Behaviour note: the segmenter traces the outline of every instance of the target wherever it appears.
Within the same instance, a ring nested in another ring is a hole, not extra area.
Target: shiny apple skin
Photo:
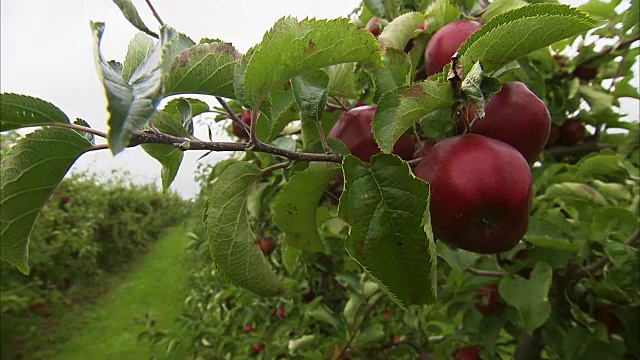
[[[445,139],[437,143],[422,159],[414,171],[415,175],[430,183],[431,195],[430,206],[432,226],[436,238],[463,249],[477,253],[488,254],[502,252],[513,248],[522,238],[527,231],[531,199],[532,179],[528,163],[517,150],[506,143],[477,134],[466,134]]]
[[[440,72],[444,69],[445,65],[451,62],[451,58],[469,36],[482,26],[480,22],[469,20],[458,20],[447,24],[434,33],[427,45],[425,49],[425,68],[428,76]]]
[[[344,143],[354,156],[365,162],[369,162],[371,157],[380,151],[373,137],[371,126],[376,109],[374,105],[366,105],[354,108],[342,114],[330,132],[328,136],[340,140]],[[400,137],[394,146],[393,152],[405,160],[412,160],[416,144],[414,137],[405,135]]]
[[[530,91],[524,83],[514,81],[503,84],[502,88],[498,93],[491,97],[485,109],[485,117],[481,119],[476,117],[470,130],[473,133],[484,135],[505,142],[514,147],[530,162],[534,161],[543,150],[550,136],[551,122],[551,117],[543,101]]]

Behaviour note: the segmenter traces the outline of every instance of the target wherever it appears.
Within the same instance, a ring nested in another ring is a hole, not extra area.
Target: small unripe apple
[[[275,250],[276,246],[276,244],[275,240],[271,237],[261,237],[257,242],[259,247],[263,254],[267,255],[271,253]]]
[[[500,302],[500,296],[498,292],[498,285],[488,285],[478,288],[474,294],[475,306],[481,313],[485,315],[489,315],[494,313],[499,310],[503,306]]]
[[[505,83],[500,91],[491,97],[485,109],[485,117],[481,119],[476,117],[472,124],[470,131],[502,141],[516,148],[530,162],[535,160],[546,145],[549,138],[551,123],[551,117],[543,101],[530,91],[524,83],[514,81]]]
[[[354,108],[343,113],[331,130],[328,136],[342,141],[354,156],[365,162],[369,162],[371,157],[380,151],[373,137],[371,126],[374,115],[376,110],[375,106],[368,105]],[[405,160],[411,160],[415,149],[415,139],[413,136],[403,135],[398,140],[394,146],[393,152]]]
[[[265,348],[265,344],[263,343],[256,343],[252,345],[251,346],[251,354],[254,356],[256,356],[262,352]]]
[[[447,24],[435,32],[427,44],[424,55],[425,67],[427,75],[430,75],[441,72],[447,64],[451,62],[451,58],[459,48],[466,40],[473,33],[483,25],[479,22],[470,20],[459,20]]]
[[[476,346],[468,345],[457,349],[453,352],[453,359],[456,360],[478,360],[479,358],[479,350]]]
[[[502,252],[513,248],[527,231],[531,199],[532,179],[528,163],[516,149],[503,142],[477,134],[466,134],[461,136],[450,137],[438,142],[422,159],[414,171],[415,175],[429,183],[431,192],[430,210],[433,230],[435,237],[450,244],[469,251],[486,254]]]
[[[379,17],[372,17],[367,23],[364,28],[369,31],[373,36],[378,37],[382,31],[382,28]]]
[[[233,134],[239,138],[244,139],[248,139],[250,135],[246,132],[244,128],[234,122],[232,124],[232,130]],[[252,125],[251,124],[251,111],[249,110],[244,110],[239,117],[239,118],[242,122],[248,126]]]
[[[583,140],[586,134],[586,129],[583,123],[579,120],[567,120],[560,126],[559,131],[559,137],[557,143],[561,145],[571,146],[576,144]]]

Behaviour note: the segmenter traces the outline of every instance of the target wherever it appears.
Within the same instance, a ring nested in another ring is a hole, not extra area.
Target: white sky
[[[106,131],[108,117],[104,92],[96,73],[92,51],[93,40],[88,21],[104,21],[106,25],[101,47],[106,58],[122,61],[130,39],[139,31],[126,21],[115,4],[109,0],[94,1],[78,0],[53,1],[47,0],[1,0],[0,5],[0,91],[26,94],[46,100],[56,105],[72,119],[84,118],[92,127]],[[233,1],[215,0],[204,1],[184,0],[179,3],[171,0],[152,0],[153,4],[165,22],[188,35],[196,42],[202,37],[219,38],[232,43],[242,53],[261,40],[264,33],[282,16],[328,18],[345,17],[359,4],[359,0],[284,0],[272,1],[238,0]],[[91,170],[108,177],[112,170],[128,171],[136,182],[160,182],[160,165],[139,148],[128,149],[114,158],[109,151],[92,152],[81,157],[71,171]],[[191,197],[199,191],[194,179],[196,160],[203,152],[188,151],[172,187],[184,196]],[[148,28],[157,29],[157,23],[143,0],[133,0]],[[214,162],[229,155],[224,153],[215,153],[200,161]],[[629,103],[636,119],[638,101]],[[207,137],[200,127],[195,134],[203,139]],[[218,140],[223,140],[225,134],[220,134]],[[584,1],[572,0],[574,4]],[[208,101],[213,106],[215,101]]]

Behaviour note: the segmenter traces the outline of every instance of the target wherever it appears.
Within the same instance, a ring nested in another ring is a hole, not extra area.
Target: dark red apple
[[[620,322],[618,318],[612,313],[610,305],[606,304],[598,304],[595,308],[595,314],[594,312],[595,319],[599,321],[605,325],[607,329],[609,335],[617,332],[620,326]]]
[[[252,345],[251,346],[251,354],[254,356],[256,356],[262,352],[265,348],[265,344],[263,343],[256,343]]]
[[[244,128],[234,122],[232,124],[232,130],[233,134],[239,138],[244,139],[248,139],[250,135],[246,132]],[[249,126],[250,126],[251,122],[251,111],[249,110],[244,110],[239,117],[240,120],[245,124]]]
[[[275,240],[271,237],[261,237],[257,242],[260,249],[263,253],[263,254],[267,255],[271,253],[275,250],[276,246],[276,244]]]
[[[571,146],[576,144],[583,140],[586,134],[586,129],[583,123],[579,120],[567,120],[560,126],[559,131],[559,137],[557,143],[561,145]]]
[[[499,310],[503,306],[500,302],[500,296],[498,290],[498,285],[489,285],[478,288],[474,294],[475,306],[481,313],[485,315],[489,315],[494,313]]]
[[[560,134],[560,128],[558,125],[552,124],[550,130],[549,137],[547,143],[544,147],[550,147],[556,144],[559,138]]]
[[[427,75],[430,75],[441,72],[447,64],[451,62],[451,58],[468,37],[483,25],[477,21],[467,20],[459,20],[447,24],[434,33],[427,45],[425,51],[424,58]]]
[[[66,267],[71,267],[72,263],[70,261],[66,261],[62,264]]]
[[[445,139],[437,143],[422,159],[414,171],[415,175],[430,183],[431,195],[430,210],[434,235],[440,240],[472,252],[489,254],[505,251],[514,247],[526,233],[531,203],[532,178],[528,164],[516,149],[503,142],[477,134],[466,134]]]
[[[380,23],[380,19],[377,17],[372,17],[367,23],[364,28],[369,31],[373,36],[378,37],[382,31],[382,27]]]
[[[275,314],[277,318],[281,320],[285,320],[287,318],[285,309],[283,305],[281,305],[277,308],[276,309]]]
[[[380,151],[373,137],[371,126],[374,115],[376,110],[375,106],[368,105],[354,108],[342,114],[328,135],[329,137],[341,140],[347,147],[353,155],[365,162],[369,162],[371,157]],[[402,135],[394,145],[393,152],[405,160],[412,160],[416,142],[413,136]]]
[[[389,309],[385,310],[384,310],[383,314],[383,318],[385,321],[389,320],[390,317],[392,313],[391,310],[387,310]]]
[[[479,358],[479,349],[475,346],[469,345],[456,349],[453,353],[453,359],[456,360],[478,360]]]
[[[69,203],[71,201],[71,197],[69,196],[62,196],[60,200],[63,205]]]
[[[308,288],[302,296],[302,302],[304,303],[308,303],[315,299],[315,295],[314,291],[310,288]]]
[[[254,327],[250,324],[248,324],[243,327],[243,332],[245,333],[249,333],[253,331],[254,329]]]
[[[530,162],[535,160],[546,145],[549,138],[551,123],[551,117],[543,101],[530,91],[524,83],[514,81],[503,84],[502,89],[490,99],[485,109],[485,117],[481,119],[474,116],[470,132],[487,136],[504,142],[516,148]]]
[[[37,309],[44,308],[46,305],[47,304],[43,301],[35,301],[29,305],[30,309],[34,310]]]
[[[583,80],[592,80],[597,76],[598,72],[598,71],[597,67],[585,65],[584,64],[579,66],[574,70],[573,75]]]

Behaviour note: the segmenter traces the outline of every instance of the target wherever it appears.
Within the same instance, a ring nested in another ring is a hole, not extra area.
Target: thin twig
[[[611,46],[607,47],[596,53],[591,54],[582,58],[580,62],[578,63],[576,67],[582,64],[585,64],[599,57],[608,55],[610,53],[621,48],[628,47],[634,42],[640,40],[640,35],[627,39]]]
[[[226,112],[226,113],[232,121],[242,128],[249,134],[249,127],[241,120],[237,117],[237,116],[222,97],[216,96],[216,100],[219,102]]]
[[[318,121],[316,121],[316,124],[320,139],[323,148],[326,154],[327,153],[332,153],[332,151],[328,144],[326,134],[325,136],[324,130],[321,123]]]
[[[147,5],[148,5],[152,12],[154,16],[160,24],[162,27],[164,24],[164,23],[155,9],[150,0],[146,0]]]
[[[107,144],[97,144],[99,145],[95,145],[91,148],[85,151],[85,153],[88,152],[99,150],[104,150],[109,149],[109,145]]]
[[[260,176],[264,176],[276,170],[288,167],[291,163],[291,161],[290,160],[272,165],[264,169],[260,172]]]
[[[590,273],[604,267],[605,265],[609,263],[610,259],[606,256],[603,256],[600,260],[584,268],[584,272]],[[640,229],[636,229],[636,230],[631,236],[624,244],[627,246],[631,246],[632,244],[640,239]]]
[[[76,124],[64,123],[51,123],[46,125],[47,126],[54,127],[58,127],[72,129],[77,131],[81,131],[87,133],[104,138],[107,138],[107,134],[105,132],[95,129]]]
[[[349,111],[351,109],[347,107],[346,107],[338,97],[334,96],[330,97],[338,104],[341,109],[345,111]]]
[[[469,267],[465,269],[465,270],[470,273],[481,276],[497,277],[501,277],[505,275],[505,272],[495,271],[482,270],[470,267]]]
[[[577,155],[585,153],[595,152],[604,149],[614,149],[617,147],[615,145],[603,144],[598,144],[592,136],[584,141],[580,144],[572,146],[554,146],[544,150],[547,153],[555,157],[562,157],[570,155]]]
[[[259,106],[256,106],[255,109],[251,109],[251,117],[250,130],[249,134],[250,136],[250,143],[254,145],[254,146],[258,146],[263,143],[257,138],[257,132],[256,127],[257,119],[259,115],[259,109],[258,111]]]

